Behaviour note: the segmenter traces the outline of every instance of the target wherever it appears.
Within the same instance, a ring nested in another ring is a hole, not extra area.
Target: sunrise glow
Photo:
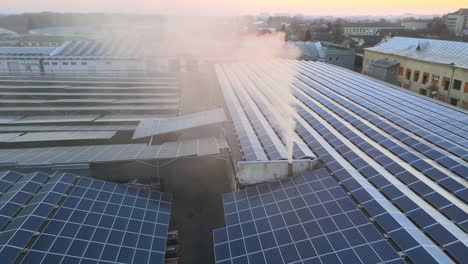
[[[462,0],[448,0],[444,1],[434,0],[414,0],[410,1],[400,0],[386,0],[382,1],[368,0],[329,0],[325,1],[295,0],[284,1],[280,0],[232,0],[228,1],[210,0],[179,0],[175,1],[165,0],[96,0],[67,1],[57,0],[42,0],[40,1],[30,1],[27,6],[21,1],[8,1],[2,4],[2,12],[32,12],[49,11],[72,12],[112,12],[135,13],[166,13],[228,15],[248,14],[261,12],[282,13],[302,13],[308,15],[318,15],[322,16],[331,15],[339,16],[356,15],[398,15],[410,13],[417,14],[442,14],[450,12],[464,5]]]

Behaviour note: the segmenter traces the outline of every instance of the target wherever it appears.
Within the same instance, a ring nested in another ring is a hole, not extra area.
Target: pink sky
[[[226,15],[249,14],[261,12],[277,12],[300,13],[309,15],[398,15],[407,13],[426,14],[442,14],[454,11],[462,7],[462,1],[457,0],[334,0],[315,1],[311,0],[213,0],[20,0],[0,0],[2,8],[0,12],[36,12],[45,11],[68,12],[112,12],[135,13],[171,13],[194,14],[217,14]]]

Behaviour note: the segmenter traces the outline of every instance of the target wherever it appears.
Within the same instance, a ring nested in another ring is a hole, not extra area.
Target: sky
[[[400,15],[409,13],[422,15],[443,14],[455,11],[463,7],[468,7],[465,1],[461,0],[346,0],[324,0],[320,1],[312,0],[19,0],[0,0],[1,12],[6,13],[37,12],[45,11],[62,12],[95,12],[118,13],[150,13],[177,14],[228,15],[253,14],[261,12],[278,13],[301,13],[307,15],[325,16],[329,15],[336,16],[369,15]]]

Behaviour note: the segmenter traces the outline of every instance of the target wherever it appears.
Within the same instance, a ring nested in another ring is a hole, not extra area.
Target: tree
[[[311,33],[309,29],[307,29],[305,33],[304,41],[310,41],[312,38]]]
[[[33,20],[31,17],[32,16],[27,16],[26,27],[26,28],[28,31],[34,29],[35,27]]]
[[[433,35],[439,36],[443,38],[449,37],[450,33],[443,19],[438,17],[436,17],[431,21],[429,25],[430,33]]]

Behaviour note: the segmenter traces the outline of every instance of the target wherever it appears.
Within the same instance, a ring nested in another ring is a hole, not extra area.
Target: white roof
[[[428,39],[398,37],[394,37],[383,41],[374,47],[368,48],[366,50],[389,54],[391,54],[418,60],[446,64],[454,63],[458,67],[468,69],[468,43],[451,41]]]
[[[0,47],[0,55],[48,55],[57,48],[53,47]]]

